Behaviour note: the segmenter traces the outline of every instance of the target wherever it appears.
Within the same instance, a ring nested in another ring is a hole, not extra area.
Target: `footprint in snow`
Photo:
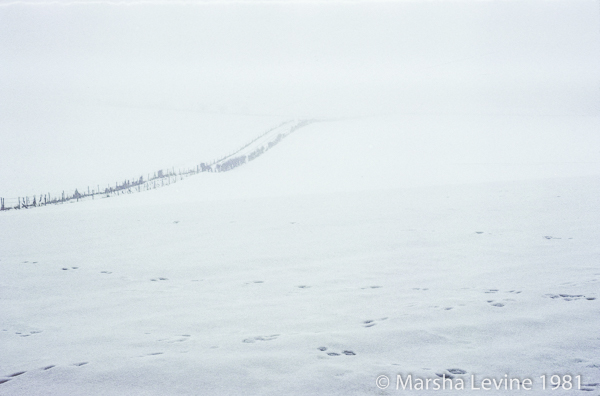
[[[32,330],[28,332],[21,331],[17,332],[14,333],[17,335],[21,337],[29,337],[29,336],[37,334],[42,333],[42,330]]]
[[[112,272],[110,271],[102,271],[99,273],[108,274],[112,274]]]
[[[438,305],[433,305],[428,307],[433,309],[440,310],[448,311],[453,309],[455,307],[450,306],[446,307],[442,307]]]
[[[27,371],[23,370],[25,371],[20,371],[4,376],[7,378],[4,378],[0,379],[0,384],[6,383],[7,382],[15,378],[27,373]],[[50,365],[42,368],[40,369],[45,371],[53,368],[57,366],[54,365]],[[88,362],[82,362],[73,364],[75,366],[82,366],[88,364]]]
[[[587,296],[583,295],[561,294],[546,294],[545,297],[548,297],[552,299],[562,299],[565,301],[571,301],[583,299],[590,301],[596,300],[596,297]]]
[[[452,374],[459,375],[466,374],[467,372],[467,371],[460,369],[456,368],[453,368],[445,370]]]
[[[369,320],[363,321],[363,327],[367,327],[366,328],[375,326],[377,323],[375,322],[387,320],[389,318],[385,317],[383,318],[382,318],[374,320]]]
[[[327,355],[330,356],[339,356],[342,354],[346,355],[347,356],[355,356],[356,354],[356,353],[350,350],[345,350],[340,353],[334,352],[327,352]],[[328,348],[326,347],[319,347],[318,350],[324,352],[328,350]]]
[[[503,302],[498,302],[494,300],[487,300],[487,303],[490,303],[492,306],[497,307],[504,307],[506,304],[506,302],[515,301],[517,301],[511,298],[506,298],[501,301]],[[500,290],[498,289],[489,289],[483,292],[486,294],[495,294],[500,292]],[[505,293],[512,294],[514,295],[519,294],[522,292],[519,290],[510,290],[508,291],[503,292]]]
[[[578,390],[585,391],[592,391],[596,390],[596,387],[600,387],[600,383],[583,383],[585,384],[581,384],[581,388]]]

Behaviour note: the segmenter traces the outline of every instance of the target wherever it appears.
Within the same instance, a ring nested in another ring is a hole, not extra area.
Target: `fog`
[[[7,2],[0,5],[0,195],[13,197],[98,184],[103,185],[167,167],[189,166],[223,154],[282,121],[296,118],[341,119],[389,116],[420,116],[428,125],[439,116],[465,120],[465,124],[479,126],[465,134],[449,131],[442,121],[412,152],[427,152],[430,145],[455,133],[454,146],[468,147],[474,134],[480,141],[497,128],[499,116],[507,126],[526,118],[530,132],[540,120],[539,139],[558,143],[549,152],[560,151],[565,133],[574,136],[568,155],[554,157],[557,162],[590,161],[589,168],[598,168],[599,152],[592,148],[597,141],[600,94],[600,10],[596,1],[509,2],[475,1],[429,2],[410,1],[404,2],[303,2],[149,3]],[[502,157],[491,153],[495,161],[527,162],[527,154]],[[562,128],[541,129],[556,119]],[[464,160],[449,154],[449,163]],[[485,128],[486,116],[496,126]],[[419,135],[419,128],[401,133]],[[529,150],[536,158],[534,142]]]

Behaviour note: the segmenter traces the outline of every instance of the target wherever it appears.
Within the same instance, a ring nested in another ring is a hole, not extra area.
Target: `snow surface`
[[[446,171],[444,184],[431,175],[446,168],[432,165],[426,156],[407,170],[397,156],[386,155],[385,133],[356,132],[364,127],[361,120],[310,124],[292,134],[265,155],[228,173],[203,173],[157,190],[116,197],[2,213],[0,224],[2,234],[0,292],[0,380],[1,395],[190,395],[205,394],[330,395],[395,394],[396,374],[432,379],[460,368],[469,387],[471,378],[533,378],[533,390],[507,393],[542,394],[540,374],[582,375],[584,385],[600,382],[599,295],[600,175],[555,177],[552,166],[540,177],[530,177],[540,170],[518,167],[522,173],[533,172],[527,180],[510,180],[514,175],[494,169],[472,173],[476,178],[467,183],[456,168]],[[369,140],[377,154],[360,160],[358,148]],[[394,382],[387,391],[376,388],[375,378],[387,374]],[[421,166],[429,166],[420,183],[413,183],[409,175]],[[381,132],[395,120],[369,120]],[[380,188],[376,168],[389,180],[389,188]],[[330,184],[310,184],[316,174]],[[564,147],[558,136],[547,149]],[[414,141],[406,151],[421,149]],[[313,156],[301,161],[311,146]],[[354,128],[343,141],[340,134]],[[367,173],[357,172],[357,161]],[[599,386],[586,386],[597,394]]]
[[[24,1],[0,3],[0,196],[11,200],[24,195],[84,191],[165,169],[190,167],[226,156],[285,121],[319,120],[292,133],[262,156],[229,172],[199,174],[151,191],[0,213],[0,396],[143,395],[356,395],[496,393],[470,390],[472,374],[478,379],[531,378],[534,389],[497,392],[504,394],[600,394],[600,112],[600,42],[597,1],[511,1],[159,2]],[[397,374],[432,380],[443,374],[467,381],[467,391],[395,390]],[[539,375],[581,375],[582,390],[543,390]]]

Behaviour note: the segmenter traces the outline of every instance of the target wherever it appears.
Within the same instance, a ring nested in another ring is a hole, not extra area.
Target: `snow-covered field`
[[[600,393],[600,369],[600,264],[599,175],[556,177],[550,167],[542,177],[502,179],[493,169],[483,172],[489,181],[465,180],[460,172],[423,161],[413,163],[415,168],[428,167],[429,175],[446,170],[446,184],[423,174],[420,183],[413,183],[401,161],[385,153],[385,133],[359,133],[361,121],[315,124],[297,131],[259,159],[227,173],[203,173],[158,190],[91,201],[1,213],[0,346],[0,395],[51,395],[344,394],[420,394],[419,390],[396,390],[396,376],[430,379],[454,372],[454,384],[463,377],[468,392],[484,392],[470,389],[473,374],[478,388],[482,379],[531,378],[534,386],[524,394],[562,393],[543,389],[540,375],[581,375],[581,387]],[[363,175],[350,160],[367,139],[378,154],[362,159]],[[385,161],[390,189],[375,184],[376,170]],[[391,378],[388,390],[380,390],[374,382],[381,374]],[[313,161],[298,162],[308,147],[313,147]],[[335,133],[355,126],[344,144]],[[393,122],[376,120],[380,132]]]
[[[600,25],[598,1],[180,1],[18,1],[0,2],[0,195],[13,205],[17,197],[99,189],[166,169],[188,168],[228,156],[264,134],[237,154],[253,154],[304,119],[316,121],[295,131],[259,157],[228,172],[204,172],[152,190],[0,213],[0,396],[264,395],[523,394],[600,395],[600,66]],[[495,382],[505,391],[483,390]]]

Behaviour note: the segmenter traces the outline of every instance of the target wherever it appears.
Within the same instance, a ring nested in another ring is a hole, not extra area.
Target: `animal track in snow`
[[[452,374],[459,375],[465,374],[468,372],[466,371],[461,369],[455,368],[445,370]]]
[[[28,337],[33,335],[42,333],[42,330],[32,330],[28,331],[19,331],[15,332],[15,335],[17,335],[21,337]]]
[[[149,279],[152,281],[164,281],[169,279],[164,277],[158,277],[160,278],[155,278]]]
[[[280,336],[280,334],[272,334],[274,335],[264,336],[259,336],[245,339],[241,342],[248,343],[254,343],[257,341],[269,341],[274,340]]]
[[[596,300],[596,297],[588,297],[584,295],[561,294],[546,294],[545,297],[548,297],[552,299],[562,299],[565,301],[571,301],[583,299],[591,301]]]
[[[388,319],[389,318],[386,317],[382,318],[374,320],[367,320],[363,321],[364,327],[372,327],[376,325],[378,321],[383,321]]]
[[[339,356],[342,354],[348,356],[354,356],[357,354],[356,353],[350,350],[345,350],[340,353],[336,352],[327,352],[327,355],[330,356]],[[328,348],[326,347],[319,347],[318,350],[324,352],[328,350]]]
[[[449,311],[455,308],[451,306],[442,307],[438,305],[431,305],[433,306],[429,306],[429,308],[437,309],[438,310]]]
[[[108,274],[112,274],[112,272],[110,271],[102,271],[99,273]]]
[[[15,378],[27,373],[27,371],[23,370],[24,371],[20,371],[4,376],[6,378],[0,378],[0,384],[6,383],[7,382]],[[74,366],[80,367],[89,364],[89,362],[85,361],[87,362],[80,362],[72,364]],[[57,366],[55,365],[49,365],[47,366],[43,367],[39,370],[47,371]]]
[[[487,290],[483,292],[487,294],[492,294],[500,292],[500,290],[498,289],[487,289]],[[522,291],[514,290],[509,290],[511,291],[507,291],[504,293],[520,294],[521,292]]]
[[[583,383],[585,384],[581,384],[581,388],[578,390],[585,391],[592,391],[596,390],[595,388],[600,386],[600,383]]]
[[[501,302],[494,300],[487,300],[485,301],[495,307],[503,307],[505,306],[507,302],[515,301],[517,301],[511,298],[503,298]],[[483,293],[488,294],[495,294],[500,293],[500,289],[488,289]],[[509,290],[511,291],[506,291],[503,293],[514,294],[512,295],[519,294],[522,292],[519,290]]]
[[[260,280],[255,280],[257,281],[252,281],[244,282],[244,285],[257,284],[261,284],[265,283],[264,281]]]

